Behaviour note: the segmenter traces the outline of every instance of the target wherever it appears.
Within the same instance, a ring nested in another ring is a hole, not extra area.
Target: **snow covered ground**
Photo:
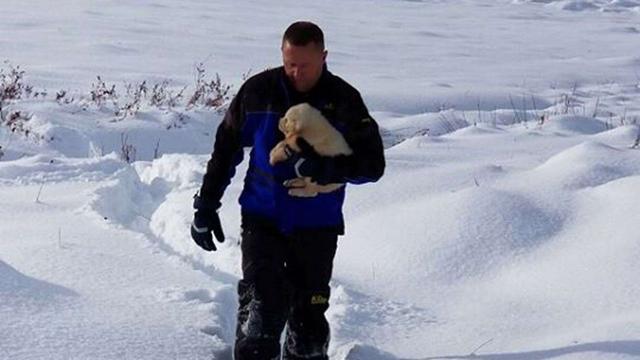
[[[205,253],[190,241],[191,196],[198,189],[221,112],[201,105],[185,106],[194,89],[195,64],[203,62],[207,81],[219,77],[236,90],[246,75],[280,63],[279,44],[282,30],[295,19],[311,19],[325,28],[331,69],[358,87],[381,126],[387,150],[387,172],[378,183],[349,187],[346,206],[347,232],[338,245],[329,315],[332,328],[331,359],[364,360],[470,358],[495,359],[640,359],[639,269],[640,225],[640,0],[469,0],[441,1],[363,0],[313,2],[252,0],[215,2],[154,0],[131,2],[114,1],[36,1],[3,3],[0,24],[0,68],[6,76],[18,66],[25,71],[22,83],[34,86],[19,99],[4,101],[0,136],[0,359],[231,359],[236,305],[235,284],[239,277],[239,195],[246,163],[241,165],[224,198],[221,216],[228,239],[216,253]],[[166,80],[165,92],[175,95],[187,86],[178,104],[151,105],[152,87]],[[125,85],[144,82],[149,86],[136,111],[123,115],[121,110],[135,98]],[[98,104],[89,93],[99,89],[98,76],[118,93]]]

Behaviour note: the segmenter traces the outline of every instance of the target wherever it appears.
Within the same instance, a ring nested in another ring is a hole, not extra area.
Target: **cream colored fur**
[[[291,107],[279,122],[279,129],[285,134],[285,139],[277,144],[270,153],[270,163],[273,165],[288,158],[285,151],[286,144],[295,151],[300,151],[296,141],[298,137],[304,138],[320,156],[351,155],[352,151],[341,133],[333,127],[320,111],[305,102]],[[287,181],[284,185],[290,187],[289,194],[293,196],[306,197],[312,197],[320,193],[326,193],[334,191],[344,185],[338,184],[319,185],[307,178],[299,178]]]

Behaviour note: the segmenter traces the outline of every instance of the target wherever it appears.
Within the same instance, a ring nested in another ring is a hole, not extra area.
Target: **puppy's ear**
[[[278,128],[281,132],[286,134],[286,128],[285,128],[287,120],[286,116],[285,116],[281,118],[280,119],[278,124]]]

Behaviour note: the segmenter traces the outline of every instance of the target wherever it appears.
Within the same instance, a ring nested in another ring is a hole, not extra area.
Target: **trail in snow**
[[[3,324],[0,328],[0,358],[97,359],[194,358],[208,359],[229,354],[228,314],[235,308],[234,288],[210,275],[194,269],[176,256],[169,256],[139,233],[109,224],[101,217],[93,216],[85,210],[90,197],[104,183],[95,179],[88,181],[92,174],[69,176],[64,180],[56,180],[66,171],[62,165],[58,174],[54,167],[39,175],[47,181],[38,202],[34,201],[40,187],[36,181],[26,185],[5,185],[0,190],[2,226],[0,232],[3,243],[0,259],[1,296],[0,309]],[[108,173],[111,169],[110,158],[99,161],[76,162],[76,169],[97,167]],[[104,182],[121,172],[132,171],[120,162],[120,169],[111,174],[104,174]],[[33,175],[40,164],[36,162],[22,168],[23,173]],[[18,165],[10,170],[17,171]]]

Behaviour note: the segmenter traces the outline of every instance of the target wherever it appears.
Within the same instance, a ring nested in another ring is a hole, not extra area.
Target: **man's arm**
[[[344,101],[343,109],[339,109],[337,114],[338,120],[346,122],[346,128],[343,135],[354,153],[350,155],[340,155],[333,157],[324,157],[317,154],[312,147],[303,138],[298,138],[298,145],[302,151],[289,159],[294,163],[296,172],[299,177],[310,177],[319,184],[324,185],[331,183],[347,183],[359,184],[376,181],[383,175],[385,167],[384,150],[377,123],[371,117],[362,99],[356,91]]]
[[[241,138],[241,131],[244,120],[243,95],[242,87],[233,100],[217,130],[214,145],[214,149],[210,158],[200,191],[194,198],[193,206],[196,210],[190,231],[192,239],[202,248],[207,251],[216,251],[216,246],[213,241],[212,232],[219,242],[224,242],[225,237],[217,211],[221,205],[221,199],[224,192],[235,172],[235,168],[242,160],[243,154]]]
[[[347,124],[347,129],[344,135],[347,142],[353,150],[353,154],[337,160],[336,166],[343,167],[337,171],[342,174],[347,182],[358,184],[377,181],[383,175],[385,167],[384,151],[382,141],[377,123],[370,115],[359,93],[355,92],[351,99],[347,101],[348,107],[345,116],[348,117]]]
[[[243,100],[244,92],[242,87],[232,101],[224,117],[217,130],[214,144],[214,148],[205,173],[199,195],[203,202],[209,207],[217,209],[221,205],[220,201],[226,188],[234,175],[236,167],[243,159],[242,140],[241,136],[245,115]]]

